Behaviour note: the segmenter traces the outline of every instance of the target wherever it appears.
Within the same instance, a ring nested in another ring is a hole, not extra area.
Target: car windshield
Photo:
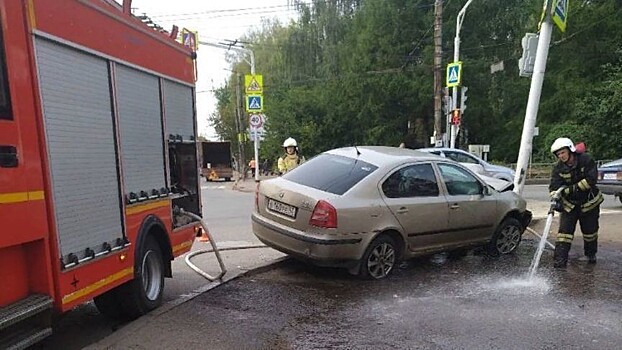
[[[339,195],[343,194],[367,176],[377,169],[377,166],[367,163],[356,158],[352,158],[325,153],[317,156],[304,163],[292,171],[282,177],[293,182],[320,190]]]

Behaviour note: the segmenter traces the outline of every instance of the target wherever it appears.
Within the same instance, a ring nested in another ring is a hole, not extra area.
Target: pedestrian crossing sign
[[[263,110],[263,100],[262,95],[247,95],[246,98],[246,111],[250,113],[251,112],[262,112]]]
[[[553,3],[552,12],[552,18],[553,22],[557,25],[561,32],[565,32],[566,28],[568,11],[568,0],[557,0]]]
[[[446,79],[446,86],[449,87],[453,87],[461,85],[461,82],[462,62],[460,61],[448,64],[447,68]]]
[[[249,74],[245,75],[245,93],[249,95],[261,95],[263,92],[263,79],[262,75],[257,74],[253,75]]]

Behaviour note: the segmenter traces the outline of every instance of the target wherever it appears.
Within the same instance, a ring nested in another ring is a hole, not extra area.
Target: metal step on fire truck
[[[171,261],[190,250],[200,225],[197,215],[201,215],[196,139],[194,50],[173,40],[172,35],[155,30],[130,14],[130,1],[119,4],[111,0],[1,0],[0,8],[0,348],[24,348],[51,334],[51,314],[64,312],[92,299],[101,312],[111,316],[135,318],[161,305],[165,277],[172,277]]]

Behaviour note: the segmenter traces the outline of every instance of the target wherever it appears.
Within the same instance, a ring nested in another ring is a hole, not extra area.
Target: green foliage
[[[368,144],[397,146],[403,141],[410,147],[427,146],[433,130],[433,0],[313,0],[292,2],[299,10],[299,20],[285,25],[275,22],[268,22],[242,39],[255,54],[257,72],[263,74],[267,138],[261,145],[261,158],[277,158],[282,152],[281,144],[286,137],[296,137],[306,158],[326,150],[343,146]],[[622,11],[616,0],[571,2],[567,33],[554,29],[537,121],[541,134],[534,138],[534,161],[550,162],[549,146],[556,137],[567,136],[578,142],[583,140],[596,159],[622,157],[622,65],[621,61]],[[463,120],[462,146],[471,143],[491,144],[492,160],[508,163],[516,162],[531,79],[519,77],[517,62],[522,52],[520,41],[525,32],[536,32],[542,9],[542,0],[473,1],[467,11],[461,31],[460,59],[463,63],[463,84],[469,87],[467,108]],[[227,85],[217,90],[218,110],[210,119],[221,138],[235,140],[235,113],[237,76],[233,74]],[[446,0],[443,15],[443,77],[446,63],[452,60],[456,16],[464,2]],[[232,69],[242,74],[250,72],[241,56],[233,55]],[[489,65],[504,61],[505,70],[491,74]],[[250,155],[251,146],[248,142],[245,146]],[[244,116],[241,127],[248,127]]]

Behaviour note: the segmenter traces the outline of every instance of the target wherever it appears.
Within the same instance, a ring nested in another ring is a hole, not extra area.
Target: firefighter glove
[[[574,194],[577,190],[577,185],[575,184],[572,185],[567,187],[563,190],[563,195],[566,196]]]

